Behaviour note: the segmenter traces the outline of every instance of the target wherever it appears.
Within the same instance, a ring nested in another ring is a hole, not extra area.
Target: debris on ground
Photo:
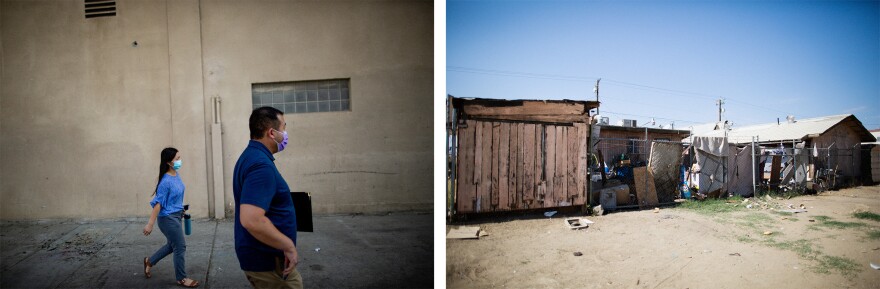
[[[573,230],[587,228],[589,225],[595,223],[585,218],[568,218],[564,220],[566,227],[571,229]]]
[[[594,206],[592,211],[594,216],[599,216],[603,215],[603,210],[601,205]]]
[[[653,212],[655,213],[659,213],[660,211],[660,209],[656,207],[655,207]]]
[[[764,197],[746,198],[741,202],[733,205],[736,206],[744,205],[748,209],[773,210],[777,210],[781,212],[792,213],[799,213],[806,212],[806,206],[803,204],[796,205],[792,203],[787,203],[777,202],[783,200],[782,198],[775,198],[765,195]]]
[[[578,257],[583,255],[583,253],[581,252],[574,252],[573,254],[574,256],[578,256]]]
[[[557,211],[549,211],[544,213],[544,216],[549,217],[547,218],[551,217],[557,213]]]
[[[479,237],[489,235],[484,232],[478,227],[463,226],[461,227],[453,228],[447,233],[446,238],[449,239],[478,239]]]
[[[785,210],[779,210],[780,212],[793,213],[800,213],[807,212],[807,210],[801,209],[789,209]]]
[[[877,265],[872,262],[873,263],[870,263],[871,268],[875,269],[876,270],[880,270],[880,265]]]
[[[732,256],[741,256],[741,254],[739,253],[732,253],[728,255]]]
[[[318,247],[314,249],[316,253],[317,252],[320,252],[321,249],[322,248]]]
[[[763,235],[770,235],[773,233],[770,231],[767,231],[763,232]]]

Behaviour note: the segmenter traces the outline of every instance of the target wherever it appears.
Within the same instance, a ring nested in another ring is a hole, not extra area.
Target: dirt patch
[[[452,224],[479,226],[491,234],[476,240],[447,240],[447,285],[451,288],[509,287],[516,288],[596,288],[734,288],[753,287],[808,288],[835,288],[842,287],[869,288],[880,284],[880,272],[869,268],[869,262],[880,263],[880,222],[863,212],[880,213],[880,186],[857,188],[774,201],[771,205],[746,208],[741,200],[734,203],[723,201],[706,208],[662,208],[659,214],[649,210],[620,212],[598,217],[587,217],[596,223],[583,230],[565,229],[563,218],[576,215],[557,215],[552,218],[516,215],[496,216]],[[785,213],[778,209],[789,209],[788,202],[799,208],[802,203],[807,212]]]
[[[48,241],[45,242],[40,246],[48,251],[60,250],[64,254],[65,258],[69,259],[78,257],[87,256],[97,253],[106,244],[99,242],[103,239],[110,233],[110,228],[90,228],[76,234],[68,240],[54,246]]]

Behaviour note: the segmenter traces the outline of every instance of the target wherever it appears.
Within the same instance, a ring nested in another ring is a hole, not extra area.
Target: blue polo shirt
[[[279,231],[289,237],[296,245],[296,217],[288,185],[276,168],[272,154],[262,143],[251,139],[248,145],[239,158],[234,168],[233,181],[233,189],[235,204],[235,222],[234,226],[235,248],[241,269],[245,271],[273,271],[275,267],[275,257],[284,257],[283,251],[271,247],[259,241],[241,225],[239,210],[241,204],[250,204],[261,208],[266,211],[265,215]]]

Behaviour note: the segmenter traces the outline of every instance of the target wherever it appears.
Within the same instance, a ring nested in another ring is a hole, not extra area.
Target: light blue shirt
[[[162,205],[158,216],[167,216],[173,213],[178,212],[183,210],[183,202],[185,186],[180,178],[179,172],[177,176],[172,176],[167,174],[163,175],[162,179],[159,184],[154,199],[149,203],[152,208],[158,203]]]

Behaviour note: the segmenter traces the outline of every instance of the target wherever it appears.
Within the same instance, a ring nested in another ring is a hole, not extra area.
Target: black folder
[[[313,222],[312,213],[311,198],[310,193],[306,192],[291,192],[292,199],[295,210],[297,229],[297,231],[308,232],[313,232]]]

